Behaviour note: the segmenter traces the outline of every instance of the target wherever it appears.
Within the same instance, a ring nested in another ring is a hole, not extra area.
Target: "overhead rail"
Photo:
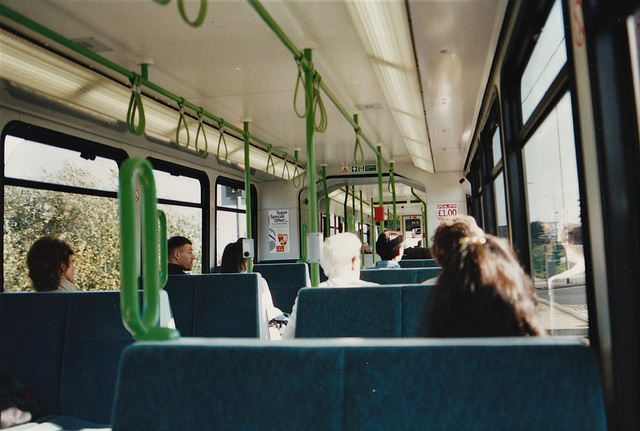
[[[248,2],[262,18],[269,27],[273,30],[276,35],[293,55],[294,59],[304,68],[312,67],[311,63],[295,45],[278,24],[264,7],[258,0],[247,0]],[[329,98],[344,117],[354,129],[359,137],[360,136],[389,169],[389,164],[384,158],[381,153],[380,147],[376,147],[368,137],[364,133],[353,118],[346,110],[335,96],[323,81],[318,79],[317,84]],[[296,110],[296,112],[301,118],[305,115],[300,115]],[[302,75],[299,72],[298,81]],[[307,102],[307,111],[310,105]],[[316,70],[314,74],[319,75]],[[299,81],[296,84],[297,87]]]
[[[144,87],[176,103],[179,109],[188,109],[211,120],[218,125],[221,132],[224,127],[244,137],[244,130],[234,125],[152,82],[148,78],[148,65],[143,64],[140,75],[117,64],[25,16],[0,3],[0,14],[13,21],[41,35],[126,78],[132,87],[132,99],[127,117],[127,126],[130,132],[140,136],[144,131],[144,110],[141,97],[141,88]],[[255,136],[249,135],[250,140],[262,150],[266,152],[271,151],[286,162],[293,163],[293,158],[283,151]],[[307,163],[298,161],[301,167],[307,170]],[[138,124],[134,126],[136,113],[138,117]]]

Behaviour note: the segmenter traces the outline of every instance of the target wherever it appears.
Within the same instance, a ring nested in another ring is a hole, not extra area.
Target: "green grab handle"
[[[158,210],[158,216],[160,236],[159,240],[160,242],[160,287],[161,289],[165,287],[168,280],[168,250],[167,227],[166,215],[164,211]]]
[[[158,266],[158,220],[156,190],[151,163],[145,158],[129,158],[120,167],[119,184],[120,230],[121,254],[121,278],[120,307],[124,325],[137,341],[147,340],[158,341],[180,338],[180,333],[175,329],[158,327],[160,299],[160,274]],[[138,276],[138,251],[142,249],[143,285],[143,308],[141,317],[139,309]],[[136,208],[136,185],[141,189],[138,195],[141,206],[141,220],[138,219]],[[140,236],[144,246],[140,248]],[[142,233],[138,228],[141,223]]]

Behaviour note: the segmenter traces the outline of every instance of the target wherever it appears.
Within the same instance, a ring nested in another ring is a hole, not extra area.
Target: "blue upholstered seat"
[[[604,406],[595,351],[574,338],[514,337],[483,339],[345,339],[287,340],[273,344],[260,340],[190,339],[161,343],[137,343],[126,349],[121,360],[112,423],[113,431],[136,430],[214,429],[219,430],[255,429],[348,430],[517,430],[545,431],[552,429],[606,430]]]
[[[264,279],[268,282],[274,305],[284,312],[291,313],[298,291],[303,287],[307,286],[307,281],[309,278],[308,264],[304,263],[262,263],[253,266],[253,271],[261,274]]]
[[[305,288],[300,290],[298,299],[295,338],[367,337],[365,338],[375,338],[416,337],[418,333],[425,308],[431,301],[433,286],[423,285],[386,285],[346,288]]]
[[[433,268],[423,268],[379,269],[365,269],[360,271],[360,279],[385,285],[392,284],[418,284],[435,277],[439,274],[441,269],[438,267]]]
[[[435,260],[436,259],[402,259],[399,263],[402,268],[414,268],[433,267],[437,267],[439,266]]]

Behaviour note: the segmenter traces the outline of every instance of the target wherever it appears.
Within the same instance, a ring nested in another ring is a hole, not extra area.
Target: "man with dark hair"
[[[180,236],[174,236],[168,239],[168,274],[186,274],[185,271],[191,271],[195,259],[192,242],[187,238]]]
[[[376,242],[376,252],[382,260],[377,262],[376,263],[375,268],[401,268],[398,262],[402,259],[403,253],[403,236],[398,232],[391,230],[385,230],[378,238]]]

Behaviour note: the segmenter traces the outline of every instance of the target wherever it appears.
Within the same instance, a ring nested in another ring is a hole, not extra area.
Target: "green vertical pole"
[[[307,234],[307,225],[304,223],[302,223],[301,228],[301,235],[300,239],[301,243],[301,259],[297,262],[302,263],[303,263],[307,261],[307,242],[306,238]]]
[[[356,214],[355,195],[355,186],[353,186],[351,187],[352,205],[352,215],[355,216]]]
[[[312,109],[314,102],[313,82],[315,73],[312,62],[312,50],[308,48],[304,48],[304,57],[307,63],[304,67],[306,103],[310,103],[307,106],[306,124],[307,156],[307,170],[309,177],[308,193],[309,199],[309,233],[318,233],[317,187],[316,180],[316,165],[314,135],[314,109]],[[317,287],[320,281],[319,268],[319,263],[310,263],[310,277],[312,286]]]
[[[381,146],[377,146],[377,154],[376,152],[377,160],[378,182],[379,200],[379,204],[382,208],[384,202],[383,197],[383,192],[382,169],[382,150]],[[384,229],[384,221],[380,221],[381,231]]]
[[[250,146],[249,139],[250,135],[249,130],[249,125],[250,121],[244,121],[244,154],[245,176],[245,191],[246,213],[246,217],[247,239],[252,239],[252,215],[251,195],[250,162]],[[253,268],[253,258],[249,258],[247,261],[247,272],[252,272]]]
[[[390,162],[390,179],[392,190],[393,213],[393,222],[394,230],[398,231],[397,218],[397,207],[396,198],[395,177],[394,166],[393,162]]]
[[[145,158],[129,158],[121,165],[119,176],[120,247],[121,282],[120,301],[121,314],[124,325],[137,341],[146,340],[165,340],[179,338],[180,334],[174,329],[158,327],[160,302],[159,292],[165,277],[161,272],[164,268],[159,268],[159,245],[161,258],[166,257],[158,239],[158,230],[166,232],[166,225],[162,226],[163,219],[158,219],[156,189],[151,163]],[[140,267],[142,262],[143,301],[141,314],[139,303],[139,286],[138,282]],[[139,209],[135,199],[139,199]]]
[[[375,263],[376,257],[376,226],[375,222],[374,203],[373,198],[371,198],[371,204],[370,202],[371,210],[371,232],[370,239],[371,237],[372,257],[372,263],[376,264]]]
[[[364,224],[363,203],[362,190],[359,190],[360,210],[360,220],[361,224],[360,233],[360,239],[363,244],[363,246],[361,250],[361,268],[364,268],[365,251],[364,244]]]
[[[347,231],[346,228],[347,221],[349,216],[347,206],[349,196],[349,192],[350,190],[349,185],[345,186],[345,195],[343,205],[343,210],[345,227],[345,231]]]
[[[326,165],[322,165],[322,173],[323,177],[322,177],[324,193],[325,197],[325,228],[324,237],[327,238],[331,236],[330,227],[330,201],[327,184],[326,177]]]
[[[411,187],[411,192],[421,203],[423,207],[422,215],[423,219],[423,228],[424,246],[428,248],[427,231],[428,233],[427,220],[427,205],[425,201],[416,194],[414,189],[412,188]]]

